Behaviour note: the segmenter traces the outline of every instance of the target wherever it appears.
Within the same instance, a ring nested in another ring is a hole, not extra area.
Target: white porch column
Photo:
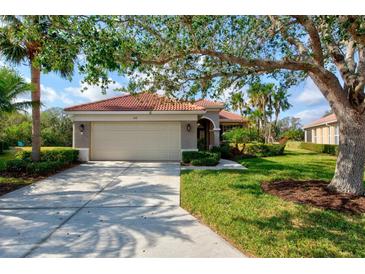
[[[308,142],[307,134],[307,130],[304,130],[305,136],[304,135],[305,139],[305,142]]]
[[[210,148],[214,147],[215,146],[219,146],[220,144],[220,130],[222,129],[218,128],[215,128],[209,131],[213,133],[213,138],[212,142],[213,141],[211,146]]]

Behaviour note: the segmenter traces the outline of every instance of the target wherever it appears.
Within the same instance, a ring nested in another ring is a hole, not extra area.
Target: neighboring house
[[[184,102],[146,92],[135,95],[126,95],[100,101],[69,107],[64,110],[71,116],[73,123],[73,147],[82,149],[83,160],[181,160],[181,151],[198,150],[198,143],[205,148],[209,148],[220,145],[221,136],[224,131],[232,128],[245,126],[246,122],[240,115],[223,110],[225,104],[204,99],[193,102]]]
[[[337,119],[335,114],[330,114],[315,121],[309,124],[304,126],[303,128],[305,132],[305,142],[315,143],[320,144],[339,144],[339,129]]]

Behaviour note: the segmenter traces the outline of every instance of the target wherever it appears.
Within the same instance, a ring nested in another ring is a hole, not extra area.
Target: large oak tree
[[[364,194],[363,178],[365,155],[365,96],[364,92],[365,80],[365,24],[363,16],[120,16],[98,17],[99,24],[93,24],[94,30],[89,32],[92,38],[88,40],[84,46],[88,57],[96,66],[88,66],[83,68],[87,75],[86,80],[90,81],[100,79],[99,75],[105,75],[108,70],[116,70],[123,74],[129,75],[130,81],[129,90],[165,90],[168,94],[181,98],[192,98],[196,93],[218,95],[226,89],[239,89],[262,74],[268,74],[279,82],[283,87],[288,87],[308,77],[312,79],[327,100],[338,118],[340,130],[340,145],[335,174],[329,186],[337,191],[358,194]]]

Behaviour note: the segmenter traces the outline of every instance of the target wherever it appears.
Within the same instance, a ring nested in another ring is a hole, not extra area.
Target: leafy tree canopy
[[[347,90],[353,98],[355,105],[363,101],[363,81],[358,74],[364,69],[357,65],[352,53],[362,48],[365,43],[364,32],[364,17],[313,16],[309,17],[305,16],[108,16],[106,17],[93,17],[89,19],[100,24],[86,24],[93,29],[87,32],[90,39],[86,39],[85,52],[88,63],[81,70],[87,74],[86,80],[93,82],[105,77],[108,70],[115,70],[130,76],[128,91],[151,90],[162,90],[179,97],[191,97],[200,91],[204,97],[208,92],[211,96],[218,95],[228,88],[238,90],[264,73],[268,74],[285,88],[293,85],[305,78],[309,74],[323,74],[337,82],[337,78],[332,72],[339,71],[348,86],[352,85],[358,92],[352,89]],[[343,48],[348,48],[350,54],[344,57]],[[353,74],[352,79],[346,78],[349,71]],[[350,66],[345,66],[349,62]]]

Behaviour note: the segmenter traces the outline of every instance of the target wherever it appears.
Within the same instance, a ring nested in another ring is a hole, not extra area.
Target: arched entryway
[[[198,148],[201,150],[206,150],[212,148],[214,145],[214,126],[213,122],[209,119],[205,118],[202,118],[198,120],[197,136]]]

